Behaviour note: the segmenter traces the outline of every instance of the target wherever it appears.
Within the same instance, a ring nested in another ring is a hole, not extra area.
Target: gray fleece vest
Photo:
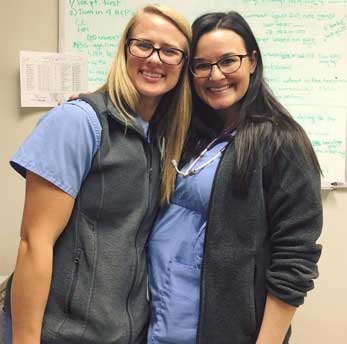
[[[152,145],[148,143],[142,129],[130,123],[125,131],[125,124],[104,93],[96,93],[80,97],[92,106],[98,115],[102,128],[102,135],[100,147],[94,158],[90,172],[83,184],[76,200],[72,215],[67,226],[55,244],[53,274],[50,292],[45,312],[42,330],[42,339],[43,343],[76,344],[136,344],[145,342],[148,321],[147,280],[145,245],[157,210],[160,180],[160,152]],[[7,292],[7,307],[9,311],[9,292]]]

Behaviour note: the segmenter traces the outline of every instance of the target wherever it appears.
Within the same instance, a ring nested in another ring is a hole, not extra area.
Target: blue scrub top
[[[220,157],[196,174],[186,177],[178,175],[174,194],[169,205],[162,209],[157,218],[148,245],[149,272],[149,288],[151,299],[151,318],[148,336],[148,344],[161,343],[196,344],[197,326],[199,315],[200,277],[209,201],[214,177]],[[196,167],[200,166],[213,157],[226,146],[227,142],[223,141],[213,146],[198,162]],[[190,163],[181,169],[185,172]]]

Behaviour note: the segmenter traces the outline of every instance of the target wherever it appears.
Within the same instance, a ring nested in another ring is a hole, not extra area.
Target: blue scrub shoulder
[[[93,158],[100,146],[101,134],[102,129],[97,115],[91,106],[87,103],[81,100],[77,100],[65,103],[51,110],[40,119],[36,127],[19,148],[10,161],[11,166],[19,173],[25,177],[28,170],[42,177],[73,197],[76,197],[83,181],[89,172]]]

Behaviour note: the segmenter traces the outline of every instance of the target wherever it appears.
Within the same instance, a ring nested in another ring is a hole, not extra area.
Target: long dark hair
[[[277,100],[264,80],[263,71],[263,63],[260,50],[254,35],[249,25],[239,13],[232,11],[227,13],[222,12],[210,13],[198,17],[193,23],[192,56],[194,58],[198,42],[202,35],[217,29],[225,29],[234,31],[243,38],[247,52],[250,56],[256,50],[257,64],[256,69],[250,77],[250,82],[248,90],[240,102],[239,112],[236,121],[237,134],[234,140],[236,156],[235,166],[233,166],[233,174],[238,177],[238,184],[241,190],[247,190],[253,164],[257,156],[257,151],[263,142],[268,142],[272,154],[272,158],[275,159],[280,149],[289,154],[296,154],[302,161],[310,164],[321,173],[318,161],[308,137],[300,125],[293,119],[289,113]],[[205,148],[209,141],[219,135],[223,127],[223,123],[216,114],[215,110],[211,108],[198,97],[194,89],[191,75],[191,83],[193,91],[193,110],[192,121],[185,145],[181,166],[198,154]]]

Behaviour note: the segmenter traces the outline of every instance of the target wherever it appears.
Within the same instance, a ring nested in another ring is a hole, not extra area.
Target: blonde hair
[[[160,199],[162,204],[169,201],[172,192],[174,188],[176,176],[176,172],[171,163],[172,160],[180,161],[183,147],[191,116],[191,95],[188,74],[188,59],[181,62],[184,63],[178,83],[173,89],[163,96],[158,106],[154,115],[156,126],[155,130],[159,144],[165,147],[165,154],[162,150],[162,168],[161,195]],[[136,112],[140,99],[140,95],[131,81],[127,72],[126,59],[126,42],[131,32],[139,17],[145,13],[159,15],[174,24],[177,28],[185,37],[187,41],[185,51],[188,57],[190,53],[190,47],[192,35],[190,25],[184,17],[174,10],[168,7],[160,5],[148,5],[141,9],[131,18],[126,27],[119,42],[119,46],[113,62],[110,69],[106,83],[100,89],[107,92],[113,104],[124,119],[125,123],[135,121],[132,113]]]

